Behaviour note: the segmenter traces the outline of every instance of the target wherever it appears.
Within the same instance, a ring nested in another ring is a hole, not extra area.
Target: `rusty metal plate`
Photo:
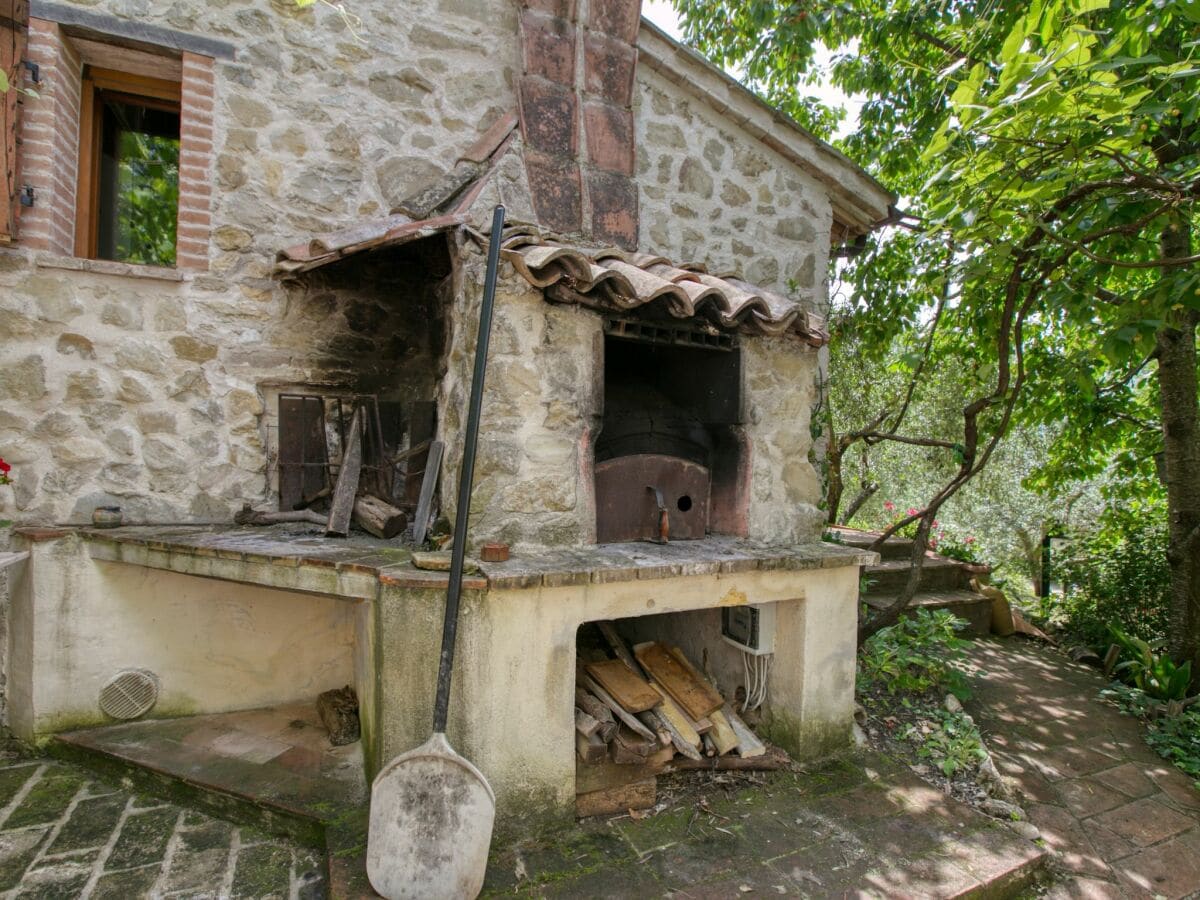
[[[281,395],[279,399],[279,457],[278,461],[279,479],[280,509],[286,511],[296,509],[303,500],[313,496],[328,485],[328,460],[325,429],[324,402],[320,397],[305,395]]]
[[[606,543],[659,539],[661,519],[655,488],[660,491],[666,508],[669,540],[703,539],[708,527],[710,476],[708,468],[685,459],[661,454],[638,454],[617,457],[595,465],[595,486],[597,517],[597,542]]]

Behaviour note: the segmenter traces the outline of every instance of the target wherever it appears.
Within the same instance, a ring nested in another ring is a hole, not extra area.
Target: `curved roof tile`
[[[530,285],[541,289],[558,288],[556,300],[570,299],[598,307],[621,311],[656,305],[678,319],[702,317],[725,329],[772,335],[794,333],[815,347],[829,342],[824,318],[804,310],[798,301],[733,277],[719,277],[705,273],[702,266],[673,264],[662,256],[609,249],[591,250],[542,237],[524,228],[505,233],[502,255]]]

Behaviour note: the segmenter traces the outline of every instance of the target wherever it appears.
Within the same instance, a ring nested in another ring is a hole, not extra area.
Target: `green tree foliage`
[[[1200,658],[1200,437],[1197,431],[1196,331],[1200,316],[1200,274],[1192,238],[1200,192],[1200,3],[1177,0],[1036,0],[1028,4],[932,0],[851,0],[827,4],[758,0],[675,0],[691,41],[821,134],[835,115],[804,102],[805,82],[826,74],[846,92],[865,97],[857,128],[841,145],[904,198],[903,226],[875,237],[847,269],[855,305],[852,327],[869,366],[903,348],[911,378],[882,413],[866,408],[851,438],[869,443],[900,439],[946,456],[954,473],[926,502],[918,521],[927,534],[933,514],[987,463],[1001,437],[1013,424],[1050,427],[1057,439],[1031,481],[1050,489],[1107,471],[1117,459],[1128,477],[1161,495],[1154,468],[1158,453],[1166,473],[1172,590],[1171,637],[1176,657]],[[915,433],[904,426],[910,399],[937,365],[958,369],[964,385],[955,426],[936,434]],[[814,68],[821,43],[835,54],[827,74]]]
[[[175,265],[175,256],[179,187],[179,139],[123,130],[120,135],[120,148],[117,177],[116,244],[116,258],[132,263],[169,267]]]

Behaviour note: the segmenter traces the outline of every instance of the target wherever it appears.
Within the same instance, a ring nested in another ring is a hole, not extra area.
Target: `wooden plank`
[[[577,757],[585,763],[591,764],[601,762],[607,758],[608,746],[595,734],[587,736],[577,733],[575,734]]]
[[[586,737],[598,734],[601,728],[601,723],[596,719],[576,706],[574,711],[576,732]]]
[[[440,441],[432,441],[429,447],[414,523],[414,540],[417,547],[422,546],[428,533],[432,504],[444,452],[444,444]]]
[[[734,711],[731,705],[727,704],[722,711],[738,739],[738,754],[741,758],[750,759],[762,756],[767,752],[766,746]]]
[[[628,668],[640,677],[645,678],[645,673],[636,660],[625,641],[620,636],[612,622],[607,621],[597,621],[595,625],[618,659],[625,663]]]
[[[593,695],[584,690],[576,688],[575,695],[575,706],[600,723],[599,735],[606,743],[612,740],[618,727],[611,710]]]
[[[746,758],[734,755],[718,756],[697,761],[677,757],[667,768],[667,772],[695,770],[726,771],[769,771],[785,769],[789,767],[792,761],[785,751],[777,747],[770,747],[764,754],[754,758]]]
[[[582,685],[608,707],[616,718],[635,732],[650,740],[657,740],[656,734],[648,729],[632,715],[627,712],[606,692],[602,686],[598,683],[580,667],[577,671],[577,683]]]
[[[723,755],[731,752],[739,746],[739,740],[730,723],[720,709],[711,713],[709,717],[714,726],[710,734],[719,755]]]
[[[326,530],[326,536],[348,536],[355,498],[361,473],[362,455],[362,407],[357,407],[353,414],[338,476],[331,502],[328,524]]]
[[[635,650],[636,657],[646,671],[692,719],[700,719],[723,707],[725,701],[711,686],[694,675],[690,667],[685,665],[663,644],[655,643],[649,646],[640,645]]]
[[[652,778],[611,789],[576,795],[576,815],[580,818],[603,815],[609,815],[651,808],[656,803],[656,779]]]
[[[617,658],[598,663],[587,663],[585,667],[588,673],[600,683],[621,705],[627,712],[636,713],[651,709],[661,702],[659,695],[641,678],[633,673],[625,663]]]
[[[622,764],[640,765],[645,763],[648,757],[663,748],[656,735],[653,739],[647,739],[640,735],[634,733],[626,727],[621,727],[610,745],[612,759],[615,763]]]
[[[671,702],[668,697],[662,706],[639,715],[645,723],[647,717],[655,716],[660,727],[660,739],[665,732],[667,739],[664,744],[668,745],[674,750],[690,758],[699,758],[699,754],[696,746],[688,741],[684,736],[666,716],[663,712],[666,703]]]
[[[651,686],[663,697],[663,703],[658,711],[684,743],[691,747],[693,752],[697,751],[701,744],[701,737],[692,722],[658,684],[652,682]]]
[[[576,794],[581,794],[618,787],[634,782],[650,778],[668,769],[675,758],[672,748],[664,748],[648,756],[644,764],[639,766],[627,765],[620,765],[608,760],[593,764],[585,764],[576,757]]]

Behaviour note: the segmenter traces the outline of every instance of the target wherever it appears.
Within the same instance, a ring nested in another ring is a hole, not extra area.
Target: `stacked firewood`
[[[733,706],[678,648],[659,642],[628,645],[610,621],[595,623],[606,648],[580,646],[576,676],[575,707],[577,766],[577,815],[584,816],[649,808],[656,802],[658,774],[685,769],[779,769],[789,761],[785,753],[762,742],[736,712]]]

